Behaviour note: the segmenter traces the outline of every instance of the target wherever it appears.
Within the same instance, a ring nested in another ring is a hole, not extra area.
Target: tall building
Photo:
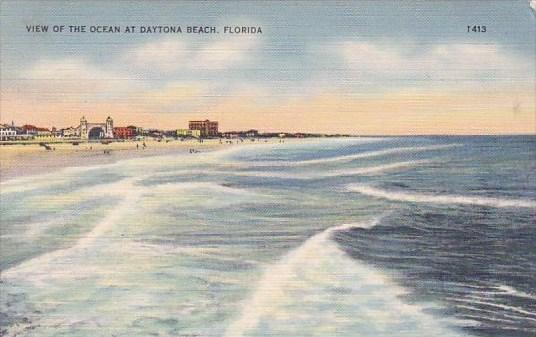
[[[205,120],[203,121],[190,121],[189,124],[189,129],[192,130],[199,130],[200,132],[201,137],[214,137],[218,136],[218,122],[216,121]]]

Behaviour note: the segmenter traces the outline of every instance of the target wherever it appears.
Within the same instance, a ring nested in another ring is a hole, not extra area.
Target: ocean
[[[4,181],[0,186],[1,230],[1,336],[289,336],[375,336],[536,336],[536,136],[476,137],[363,137],[274,142],[252,146],[230,145],[221,151],[186,153],[117,161],[111,164],[82,166]]]

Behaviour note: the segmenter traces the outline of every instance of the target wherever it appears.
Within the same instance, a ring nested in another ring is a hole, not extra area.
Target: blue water
[[[426,137],[315,139],[245,146],[230,145],[223,150],[193,154],[185,153],[120,161],[113,164],[70,168],[40,176],[28,176],[2,182],[0,187],[1,235],[1,335],[14,336],[390,336],[536,336],[536,136],[518,137]]]

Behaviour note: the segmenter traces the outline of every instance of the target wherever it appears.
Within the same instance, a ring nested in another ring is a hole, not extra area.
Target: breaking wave
[[[240,176],[245,176],[286,179],[307,180],[335,177],[375,174],[418,166],[418,165],[431,162],[430,160],[417,160],[413,161],[406,161],[380,165],[350,169],[345,169],[322,172],[298,173],[276,172],[254,171],[242,171],[232,172],[216,171],[211,173],[230,174]]]
[[[419,152],[438,150],[462,146],[458,144],[447,144],[445,145],[437,145],[414,147],[405,147],[363,152],[355,154],[332,157],[297,161],[268,161],[264,162],[248,163],[248,166],[302,166],[316,164],[320,164],[340,162],[348,162],[356,159],[360,159],[378,157],[393,154],[397,154]]]
[[[403,303],[399,297],[405,294],[405,290],[397,285],[381,272],[352,259],[343,252],[332,239],[333,233],[357,228],[367,229],[379,223],[378,219],[368,223],[346,224],[329,228],[313,236],[273,265],[266,269],[250,298],[244,302],[239,317],[227,327],[225,336],[232,337],[255,335],[261,331],[263,335],[292,335],[297,333],[296,328],[299,328],[299,335],[313,335],[319,331],[329,331],[335,326],[339,335],[380,336],[392,335],[403,336],[456,336],[455,332],[449,329],[443,321],[423,312],[424,307]],[[326,304],[334,301],[339,304],[330,311],[326,312]]]
[[[444,195],[422,194],[412,193],[397,191],[390,191],[364,185],[351,184],[346,187],[350,191],[373,197],[396,201],[419,203],[444,204],[453,204],[472,205],[501,208],[536,208],[536,201],[524,199],[510,199],[461,195]]]
[[[120,183],[114,183],[110,190],[119,189],[125,191],[129,191],[116,207],[112,210],[95,225],[91,231],[79,239],[73,246],[48,252],[21,263],[2,272],[2,278],[16,277],[20,273],[24,274],[38,271],[35,276],[45,276],[39,270],[41,266],[46,268],[45,274],[54,274],[55,272],[50,268],[57,267],[60,275],[63,267],[61,261],[56,263],[54,261],[59,260],[64,257],[86,250],[93,244],[96,239],[100,237],[110,229],[110,227],[114,226],[120,217],[130,210],[142,194],[143,190],[138,187],[134,187],[132,179],[128,179]],[[38,282],[37,277],[33,277],[33,281]]]

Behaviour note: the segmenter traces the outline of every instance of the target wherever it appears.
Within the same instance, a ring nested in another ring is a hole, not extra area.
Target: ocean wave
[[[536,300],[536,294],[530,294],[510,286],[504,285],[499,285],[495,287],[499,291],[495,293],[500,295],[505,294],[512,296]]]
[[[462,195],[440,195],[426,194],[410,193],[406,192],[385,190],[366,185],[350,184],[346,188],[352,192],[356,192],[364,195],[395,201],[419,203],[440,204],[448,205],[453,204],[472,205],[501,208],[536,208],[536,201],[524,199],[512,199],[485,197]]]
[[[490,302],[488,298],[484,298],[479,296],[467,295],[466,298],[456,297],[448,297],[445,299],[458,303],[465,303],[471,305],[480,305],[489,308],[496,308],[508,312],[517,314],[521,314],[524,316],[516,316],[519,318],[536,322],[536,313],[519,307],[495,302]]]
[[[268,178],[292,179],[299,180],[307,180],[337,177],[363,175],[368,175],[375,174],[418,166],[418,165],[433,162],[430,160],[416,160],[414,161],[406,161],[387,164],[349,169],[345,169],[323,172],[308,172],[300,173],[278,172],[256,171],[214,171],[211,173],[225,174],[241,176],[261,177]]]
[[[171,182],[169,183],[164,183],[151,186],[151,192],[160,192],[164,191],[173,192],[179,190],[200,190],[204,191],[209,190],[217,192],[222,193],[237,195],[255,196],[258,193],[244,189],[228,186],[223,185],[218,183],[210,182]]]
[[[85,198],[97,195],[113,195],[121,198],[118,204],[94,226],[92,230],[70,247],[45,253],[2,272],[7,277],[14,275],[19,272],[30,271],[39,265],[45,264],[45,265],[58,258],[73,253],[78,250],[87,248],[96,238],[101,236],[109,230],[109,228],[115,224],[119,218],[129,211],[142,196],[149,196],[154,194],[167,193],[174,193],[178,191],[191,190],[199,190],[205,193],[214,193],[250,197],[259,195],[255,192],[211,182],[189,182],[167,183],[149,186],[143,186],[136,184],[152,175],[147,175],[142,177],[128,178],[114,183],[100,184],[69,193],[71,194],[65,199],[72,203],[80,202]],[[37,230],[43,230],[42,226],[35,226],[35,228],[30,230],[29,234],[33,235],[37,234]]]
[[[59,269],[57,274],[61,274],[61,270],[63,267],[63,263],[56,261],[63,257],[83,251],[92,245],[96,239],[102,236],[116,223],[118,219],[128,212],[132,208],[143,193],[144,189],[137,187],[133,184],[134,179],[126,179],[119,183],[114,183],[112,188],[125,192],[121,201],[93,227],[93,229],[84,236],[80,238],[70,247],[47,252],[3,271],[2,278],[8,278],[17,277],[18,275],[35,274],[31,281],[38,283],[41,277],[46,276],[38,270],[42,270],[40,268],[46,267],[46,275],[56,274],[51,268],[55,267]],[[105,190],[101,186],[99,189]]]
[[[35,175],[31,175],[14,178],[0,182],[0,194],[19,193],[33,190],[70,184],[73,178],[76,178],[94,171],[110,168],[117,166],[117,163],[110,163],[106,164],[102,164],[83,166],[75,166],[63,168],[55,172]]]
[[[340,145],[363,144],[377,142],[381,142],[395,139],[388,137],[350,137],[346,138],[311,138],[295,140],[291,139],[287,140],[284,144],[277,141],[264,143],[260,142],[250,144],[245,146],[239,145],[220,149],[210,153],[214,157],[226,157],[230,155],[234,155],[236,153],[259,152],[265,151],[271,149],[294,149],[305,148],[312,149],[315,147],[320,147],[323,149],[330,145]]]
[[[298,326],[300,330],[300,335],[314,335],[336,327],[338,335],[374,336],[392,334],[399,336],[456,336],[441,320],[424,313],[424,307],[405,303],[400,300],[400,296],[408,293],[379,271],[353,260],[342,251],[332,239],[332,233],[357,228],[370,228],[376,225],[380,219],[365,223],[346,224],[329,228],[311,237],[300,246],[290,252],[273,265],[266,269],[251,295],[243,304],[237,319],[226,328],[225,336],[234,337],[249,335],[257,335],[261,330],[263,335],[292,335]],[[338,307],[345,309],[327,313],[325,303],[332,303],[337,300]]]
[[[286,166],[290,167],[297,166],[303,166],[317,164],[322,164],[340,162],[347,162],[359,159],[378,157],[393,154],[420,152],[438,150],[451,148],[461,146],[460,144],[446,144],[444,145],[435,145],[416,147],[403,147],[372,151],[363,152],[355,154],[324,158],[315,159],[298,161],[271,161],[247,163],[247,166],[278,166],[276,167]]]

